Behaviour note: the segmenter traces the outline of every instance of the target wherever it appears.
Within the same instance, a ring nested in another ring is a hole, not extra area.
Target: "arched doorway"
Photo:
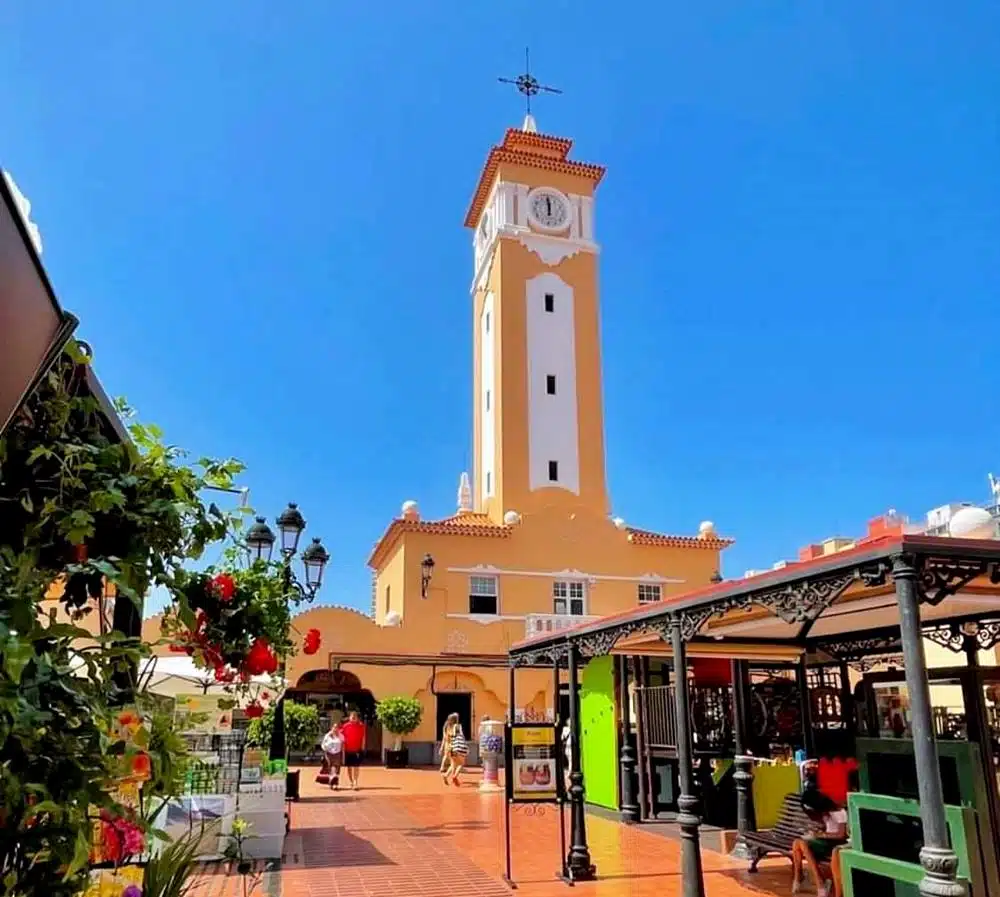
[[[318,707],[323,734],[335,723],[352,711],[357,711],[368,728],[366,753],[369,759],[381,759],[381,727],[377,722],[375,714],[375,698],[369,690],[363,688],[360,679],[353,673],[343,670],[313,670],[302,675],[294,687],[287,690],[287,699]],[[320,759],[319,742],[307,756],[311,759]]]

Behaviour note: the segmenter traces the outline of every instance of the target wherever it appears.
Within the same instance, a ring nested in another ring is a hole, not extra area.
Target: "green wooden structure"
[[[605,656],[592,659],[584,669],[582,675],[580,700],[582,764],[586,791],[585,798],[588,803],[612,810],[619,810],[619,747],[614,690],[615,682],[613,656]]]
[[[851,835],[850,849],[841,853],[841,867],[845,882],[845,894],[850,893],[846,882],[852,878],[865,878],[860,873],[881,876],[906,887],[896,887],[896,894],[900,897],[911,893],[906,889],[923,876],[923,870],[919,863],[919,850],[924,844],[919,801],[877,794],[853,793],[848,796],[849,828]],[[958,877],[970,883],[970,897],[983,897],[996,892],[988,889],[985,869],[983,865],[975,810],[969,807],[948,805],[945,810],[950,843],[958,858]],[[870,891],[851,885],[861,897]]]

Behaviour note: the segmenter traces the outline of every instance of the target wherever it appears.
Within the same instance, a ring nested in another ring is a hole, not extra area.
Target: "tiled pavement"
[[[292,831],[286,840],[282,871],[264,874],[256,894],[289,897],[368,897],[372,895],[415,895],[419,897],[507,897],[511,893],[503,882],[504,846],[502,796],[478,794],[476,776],[469,772],[462,788],[446,788],[434,771],[365,769],[360,792],[332,792],[311,782],[313,771],[303,770],[303,799],[293,807]],[[592,815],[588,816],[588,839],[599,880],[578,885],[572,892],[555,877],[559,864],[558,817],[554,808],[547,806],[534,813],[524,806],[512,815],[512,877],[525,897],[680,897],[679,844],[663,836]],[[706,874],[707,897],[785,897],[790,891],[790,868],[787,861],[774,862],[755,875],[746,874],[745,867],[707,849],[702,853]],[[197,897],[226,897],[243,893],[235,877],[217,875],[204,880]]]

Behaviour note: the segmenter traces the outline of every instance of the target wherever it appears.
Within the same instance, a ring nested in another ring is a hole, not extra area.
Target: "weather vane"
[[[556,94],[561,94],[562,90],[541,84],[530,72],[530,63],[529,50],[526,46],[525,53],[525,72],[514,79],[501,77],[497,80],[503,83],[515,85],[518,91],[525,96],[526,108],[527,115],[531,116],[531,98],[542,92]]]

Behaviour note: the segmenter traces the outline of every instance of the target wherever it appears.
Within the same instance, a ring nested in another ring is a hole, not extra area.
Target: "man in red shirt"
[[[358,790],[359,768],[364,754],[366,743],[366,726],[360,719],[357,711],[351,711],[347,721],[341,725],[340,734],[343,741],[344,753],[344,764],[346,768],[349,782],[353,789]]]

